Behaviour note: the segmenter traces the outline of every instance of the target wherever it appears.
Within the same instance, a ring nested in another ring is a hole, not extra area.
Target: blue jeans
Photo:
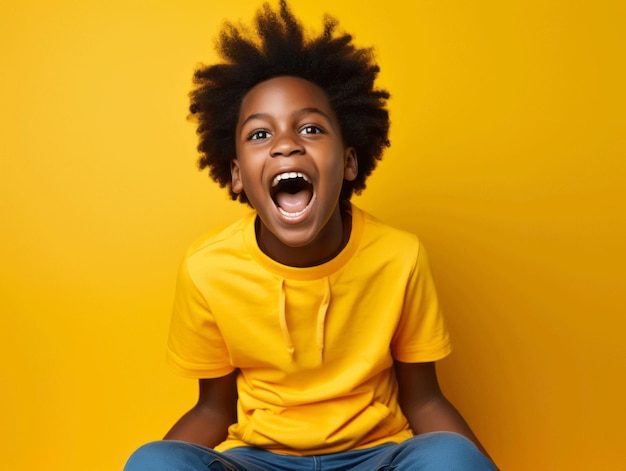
[[[226,471],[339,471],[353,470],[360,471],[379,471],[388,470],[409,471],[493,471],[497,468],[476,448],[472,442],[458,434],[446,432],[434,432],[413,437],[399,444],[390,443],[371,448],[324,455],[308,456],[281,455],[253,447],[238,447],[222,453],[198,445],[176,441],[158,441],[140,447],[129,459],[123,471],[198,471],[203,470]]]

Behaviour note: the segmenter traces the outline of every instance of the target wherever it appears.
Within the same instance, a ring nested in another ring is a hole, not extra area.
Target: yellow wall
[[[293,0],[294,10],[319,26],[322,11],[333,12],[361,45],[375,45],[383,68],[381,83],[392,91],[392,146],[358,203],[384,220],[420,234],[429,250],[456,346],[455,353],[440,366],[442,385],[504,470],[609,470],[626,465],[625,347],[626,183],[625,9],[619,0],[431,1],[400,2]],[[164,347],[177,264],[187,244],[206,229],[233,220],[245,211],[194,168],[196,142],[192,125],[185,120],[190,77],[196,62],[212,59],[212,41],[222,18],[252,18],[251,1],[15,0],[0,6],[0,290],[0,445],[3,469],[119,470],[128,454],[143,442],[158,438],[195,398],[195,383],[178,378],[164,366]]]

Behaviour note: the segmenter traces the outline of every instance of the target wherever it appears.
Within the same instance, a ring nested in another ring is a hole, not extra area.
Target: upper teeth
[[[301,178],[308,182],[308,178],[303,174],[299,172],[287,172],[280,174],[275,177],[272,182],[272,187],[274,187],[278,185],[281,180],[300,178]]]

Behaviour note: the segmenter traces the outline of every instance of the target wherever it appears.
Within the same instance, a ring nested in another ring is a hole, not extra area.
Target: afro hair
[[[249,90],[261,82],[277,76],[296,76],[314,83],[325,92],[338,119],[344,144],[354,148],[357,156],[359,172],[355,181],[344,181],[340,197],[341,201],[348,201],[354,193],[360,193],[365,187],[366,178],[372,173],[385,148],[389,146],[389,114],[386,106],[389,92],[375,88],[374,82],[379,72],[372,49],[354,47],[352,35],[336,32],[338,21],[329,15],[324,16],[323,31],[319,36],[306,38],[301,23],[294,17],[285,0],[280,0],[279,11],[274,11],[267,2],[258,10],[254,22],[254,31],[226,21],[217,39],[216,49],[223,62],[199,67],[194,73],[192,90],[190,94],[190,118],[197,123],[199,160],[198,167],[202,170],[208,167],[210,176],[223,187],[228,187],[232,198],[245,203],[247,199],[244,193],[236,194],[231,189],[231,161],[236,157],[235,132],[242,100]]]

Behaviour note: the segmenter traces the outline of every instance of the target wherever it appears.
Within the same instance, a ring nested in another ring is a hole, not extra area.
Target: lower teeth
[[[296,212],[288,212],[283,209],[284,208],[278,207],[279,212],[285,216],[290,217],[296,217],[302,214],[306,211],[306,208],[300,211]]]

